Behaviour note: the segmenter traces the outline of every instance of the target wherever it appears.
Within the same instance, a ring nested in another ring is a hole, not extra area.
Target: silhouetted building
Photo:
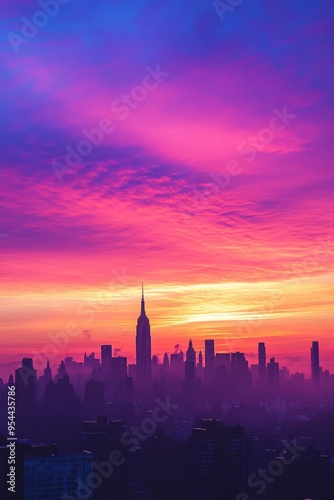
[[[169,368],[169,358],[167,353],[165,353],[163,359],[163,364],[164,368],[168,370]]]
[[[44,376],[47,384],[51,379],[52,381],[52,371],[50,367],[49,361],[47,361],[47,365],[44,371]]]
[[[52,380],[52,371],[50,367],[49,361],[47,361],[47,364],[45,369],[44,370],[44,374],[40,377],[39,377],[37,385],[38,386],[38,390],[39,398],[43,399],[45,393],[46,387],[50,380]]]
[[[266,350],[265,343],[263,342],[259,342],[258,345],[258,377],[260,386],[264,387],[266,385],[267,379],[267,371],[266,354]]]
[[[201,381],[204,377],[204,373],[203,360],[203,355],[201,351],[200,350],[198,357],[197,369],[196,374],[197,372],[197,376]]]
[[[184,372],[184,364],[183,359],[181,355],[181,353],[172,353],[170,357],[170,370],[172,375],[176,377],[182,377],[182,376]]]
[[[44,435],[46,440],[54,439],[61,447],[69,447],[74,438],[74,433],[76,428],[80,421],[80,401],[72,385],[67,374],[63,377],[58,379],[56,383],[51,381],[47,384],[44,399],[44,410],[43,427],[40,431],[44,431]]]
[[[203,368],[203,355],[201,351],[202,350],[200,350],[198,358],[198,366],[199,368]]]
[[[194,500],[201,499],[220,500],[224,498],[229,499],[235,499],[240,492],[247,490],[247,481],[252,469],[251,439],[244,435],[243,427],[237,426],[227,429],[221,421],[213,420],[202,420],[198,428],[193,429],[189,442],[190,449],[191,471],[190,483],[191,493],[190,498]]]
[[[150,325],[148,317],[146,315],[145,309],[144,292],[142,286],[141,312],[137,322],[136,333],[136,372],[137,380],[136,378],[137,386],[140,391],[150,388],[151,384],[151,342]]]
[[[108,370],[109,370],[111,365],[112,351],[112,346],[110,345],[101,345],[101,364],[103,369]]]
[[[108,421],[107,417],[103,416],[99,416],[93,421],[85,421],[81,423],[78,433],[78,450],[87,450],[93,454],[96,471],[102,470],[104,475],[102,483],[94,492],[94,500],[104,500],[110,498],[116,499],[125,498],[125,494],[127,486],[127,465],[126,460],[121,458],[124,454],[122,442],[124,439],[124,435],[127,436],[124,424],[121,420]],[[109,458],[117,455],[119,466],[112,466]],[[113,470],[109,475],[108,470]]]
[[[95,358],[95,353],[93,352],[89,355],[87,357],[86,351],[84,354],[84,367],[87,368],[93,369],[94,368],[98,368],[100,363],[99,360],[100,359]]]
[[[36,409],[37,399],[37,373],[33,366],[33,360],[30,358],[24,358],[22,361],[22,367],[16,369],[15,374],[16,396],[16,421],[17,427],[16,431],[18,437],[32,437],[32,431]]]
[[[158,428],[154,435],[150,435],[146,440],[142,442],[140,448],[135,452],[130,454],[130,458],[133,474],[132,484],[136,490],[136,495],[127,497],[127,499],[133,498],[155,500],[185,500],[189,498],[189,491],[187,483],[187,450],[185,444],[176,442],[170,437],[164,435],[162,431]]]
[[[226,372],[229,373],[231,372],[231,354],[229,353],[217,353],[215,357],[216,359],[216,367],[218,368],[222,366],[223,366],[226,368]]]
[[[215,365],[215,357],[214,340],[209,339],[211,340],[205,340],[205,375],[210,378],[212,378],[214,373]]]
[[[188,349],[186,353],[185,370],[185,387],[186,391],[193,390],[195,386],[196,376],[196,353],[194,349],[192,344],[192,340],[189,341]]]
[[[63,360],[62,360],[58,367],[57,374],[55,377],[55,381],[56,381],[65,377],[66,376],[68,376],[66,368]]]
[[[268,381],[268,385],[269,385],[271,389],[278,389],[279,387],[279,363],[275,362],[275,358],[273,357],[274,358],[270,358],[270,363],[267,364]]]
[[[251,389],[252,382],[251,377],[250,371],[248,367],[248,362],[245,357],[244,353],[236,352],[231,354],[231,370],[232,382],[233,396],[237,399],[243,397],[248,394]]]
[[[127,375],[127,358],[119,356],[111,358],[111,376],[110,385],[113,389],[112,393],[112,397],[119,400],[124,400],[125,398],[126,383]]]
[[[303,451],[300,451],[296,457],[291,456],[287,451],[284,456],[276,456],[276,461],[283,461],[282,467],[283,473],[279,475],[272,484],[269,484],[268,493],[271,500],[281,500],[284,498],[289,498],[299,500],[309,499],[322,500],[328,500],[333,498],[333,490],[330,485],[330,470],[331,466],[329,457],[310,447]],[[284,467],[284,459],[289,459],[289,465]]]
[[[104,413],[104,383],[100,381],[90,379],[86,384],[84,396],[84,400],[85,418],[89,419],[94,418],[98,415]]]
[[[319,385],[320,380],[320,376],[319,355],[319,345],[318,341],[314,341],[312,342],[311,353],[311,376],[313,384],[318,385]]]

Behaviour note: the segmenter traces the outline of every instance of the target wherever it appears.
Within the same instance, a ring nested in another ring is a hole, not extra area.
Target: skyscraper
[[[169,358],[167,353],[165,353],[163,359],[163,365],[165,369],[169,369],[169,364],[170,366],[169,359]]]
[[[259,382],[261,386],[264,386],[266,382],[266,378],[267,374],[266,369],[266,350],[265,343],[263,342],[259,342],[258,345],[258,362],[259,378]]]
[[[102,368],[109,370],[111,366],[112,349],[112,346],[110,345],[101,345],[101,362]]]
[[[231,354],[229,353],[217,353],[215,356],[215,364],[217,368],[224,366],[226,369],[226,373],[230,373],[231,369]]]
[[[34,423],[37,400],[37,373],[33,366],[33,358],[23,358],[21,367],[15,370],[16,400],[16,420],[18,437],[24,437],[28,435]]]
[[[211,375],[214,371],[215,365],[215,357],[214,340],[205,340],[205,369],[207,374],[211,373]]]
[[[192,344],[192,340],[189,341],[188,349],[186,353],[185,370],[185,388],[188,389],[193,389],[195,385],[196,375],[196,353],[194,349]]]
[[[147,315],[146,317],[143,284],[142,287],[141,312],[137,322],[136,333],[136,364],[137,384],[140,389],[145,389],[150,385],[151,381],[151,345],[150,324]]]
[[[201,368],[203,367],[203,356],[201,351],[199,352],[198,363],[198,367]]]
[[[318,341],[314,341],[312,342],[311,353],[311,372],[312,382],[316,385],[320,384],[319,383],[320,370],[319,363],[319,345]]]
[[[275,358],[273,357],[271,358],[270,359],[270,364],[269,362],[267,366],[268,376],[268,382],[269,386],[273,389],[278,389],[279,387],[279,363],[275,362]]]
[[[229,428],[225,427],[220,420],[206,420],[201,421],[199,426],[193,429],[189,441],[191,484],[190,498],[195,499],[230,499],[251,497],[245,494],[237,494],[247,488],[247,480],[252,470],[252,446],[251,439],[245,435],[244,430],[240,425]]]
[[[248,362],[245,357],[244,353],[240,352],[231,353],[231,378],[233,390],[234,397],[242,397],[246,394],[251,390],[252,383],[251,374],[248,366]]]

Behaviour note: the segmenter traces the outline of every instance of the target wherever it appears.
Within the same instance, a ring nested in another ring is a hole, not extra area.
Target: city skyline
[[[84,366],[89,356],[94,355],[94,360],[98,361],[102,368],[107,366],[110,359],[119,357],[126,358],[128,364],[136,364],[138,385],[144,388],[151,384],[151,374],[153,357],[156,357],[158,364],[164,365],[166,358],[170,363],[170,355],[183,353],[186,362],[192,360],[192,366],[189,370],[194,372],[192,376],[195,380],[196,367],[200,365],[213,371],[219,364],[218,357],[238,353],[245,354],[248,359],[249,367],[257,366],[260,383],[266,381],[269,376],[267,372],[275,361],[275,357],[280,358],[272,350],[267,356],[267,346],[265,342],[259,340],[257,355],[245,353],[240,349],[221,351],[219,339],[204,339],[203,345],[193,347],[193,339],[189,338],[182,351],[182,345],[176,344],[171,351],[157,354],[152,354],[150,322],[146,314],[144,291],[144,286],[142,282],[140,309],[140,313],[135,331],[133,335],[135,339],[135,356],[129,356],[125,349],[116,347],[114,343],[99,345],[100,357],[96,356],[96,351],[86,351],[80,355],[84,356]],[[39,352],[35,353],[38,366],[37,372],[41,374],[51,366],[55,369],[65,360],[71,358],[78,363],[78,356],[74,356],[70,353],[64,357],[60,353],[64,350],[57,347],[65,342],[70,342],[71,338],[67,335],[67,340],[61,335],[53,337],[53,344],[49,343]],[[319,384],[320,369],[331,371],[329,366],[321,366],[319,350],[319,341],[312,340],[311,357],[308,361],[308,368],[305,372],[306,376],[310,378],[314,384]],[[8,366],[5,377],[13,375]],[[281,368],[285,366],[281,359],[276,359]],[[25,354],[24,359],[35,359]],[[50,345],[54,346],[54,351],[50,350]],[[202,361],[203,355],[205,362]],[[267,362],[270,357],[270,363]],[[45,360],[45,366],[42,365]]]
[[[94,343],[93,349],[110,338],[134,356],[134,345],[128,340],[136,313],[137,285],[144,280],[154,329],[156,353],[170,350],[179,342],[185,348],[190,335],[196,343],[208,338],[242,339],[240,348],[251,353],[255,342],[263,338],[291,365],[307,362],[307,356],[300,360],[300,345],[305,353],[312,338],[321,340],[326,363],[334,359],[332,312],[334,291],[333,268],[333,123],[329,111],[333,105],[333,67],[329,62],[333,32],[330,18],[334,7],[312,0],[302,10],[299,3],[241,2],[223,15],[212,2],[177,1],[156,8],[150,1],[87,4],[79,13],[75,1],[57,5],[60,11],[30,38],[12,42],[26,29],[22,18],[32,21],[39,6],[22,0],[4,3],[4,45],[0,58],[3,91],[1,179],[3,188],[0,229],[1,275],[0,289],[2,300],[0,343],[3,364],[48,344],[50,332],[62,331],[67,321],[78,322],[83,333],[68,346],[74,355]],[[77,308],[102,296],[109,301],[100,313],[77,316]],[[257,320],[255,327],[238,335],[239,324]]]
[[[93,0],[2,0],[0,159],[0,499],[39,500],[251,500],[327,500],[334,497],[334,224],[333,118],[334,98],[334,2],[329,0],[251,0]]]

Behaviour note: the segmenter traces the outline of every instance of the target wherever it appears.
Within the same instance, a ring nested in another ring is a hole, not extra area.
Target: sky
[[[251,364],[256,362],[257,341],[266,341],[267,353],[292,371],[309,372],[311,340],[319,340],[322,367],[334,371],[333,321],[334,268],[333,201],[333,66],[334,6],[330,0],[233,1],[226,3],[206,0],[112,0],[63,0],[43,6],[48,13],[41,14],[41,3],[29,0],[3,0],[0,44],[1,128],[0,145],[1,217],[0,222],[1,286],[0,372],[7,376],[25,355],[34,358],[40,369],[47,356],[53,364],[70,354],[80,361],[84,351],[98,353],[100,343],[110,343],[134,363],[135,327],[140,308],[141,281],[145,285],[146,309],[151,322],[152,354],[172,353],[177,343],[185,351],[190,337],[197,351],[204,348],[204,338],[215,338],[217,352],[244,351]]]

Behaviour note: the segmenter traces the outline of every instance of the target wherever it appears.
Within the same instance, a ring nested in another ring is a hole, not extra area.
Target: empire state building
[[[145,304],[143,286],[142,284],[141,313],[137,320],[136,335],[136,362],[137,382],[139,389],[147,389],[150,387],[151,379],[151,346],[150,323],[145,311]]]

